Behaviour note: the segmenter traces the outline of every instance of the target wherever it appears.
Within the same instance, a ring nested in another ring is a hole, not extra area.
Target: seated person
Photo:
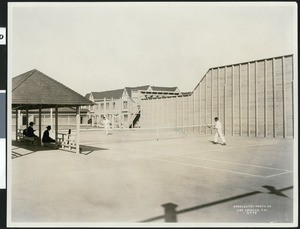
[[[42,141],[44,143],[55,143],[55,140],[50,137],[50,133],[48,132],[51,130],[51,126],[47,126],[46,129],[43,134]]]
[[[38,138],[38,136],[34,134],[35,129],[34,131],[33,127],[34,123],[32,122],[30,122],[28,128],[27,126],[26,135],[28,137],[33,137]]]

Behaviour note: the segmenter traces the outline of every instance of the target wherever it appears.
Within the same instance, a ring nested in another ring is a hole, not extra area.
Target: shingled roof
[[[112,90],[100,92],[91,92],[92,96],[93,96],[94,100],[105,99],[103,98],[109,99],[113,98],[114,99],[120,99],[122,97],[124,90],[125,89],[115,89],[117,90]],[[90,95],[90,93],[86,95],[86,97]]]
[[[12,105],[13,109],[33,109],[44,108],[63,107],[67,107],[89,105],[93,105],[94,103],[73,90],[46,75],[38,70],[34,69],[13,78],[12,81]]]
[[[130,98],[132,95],[131,91],[132,93],[132,91],[141,90],[149,90],[147,89],[151,86],[150,85],[146,85],[144,86],[130,87],[125,87],[126,90]]]
[[[153,91],[167,91],[174,92],[179,88],[175,87],[161,87],[153,86],[151,87]]]
[[[149,89],[149,88],[153,90],[151,91],[158,92],[176,92],[177,89],[178,91],[178,87],[161,87],[146,85],[142,85],[144,86],[129,87],[125,87],[124,89],[108,90],[110,91],[95,92],[87,93],[85,96],[85,98],[89,99],[91,94],[94,100],[103,100],[104,98],[109,99],[113,98],[114,99],[120,99],[122,96],[124,92],[125,89],[127,93],[129,97],[132,97],[132,91],[136,91],[140,90],[145,91]]]

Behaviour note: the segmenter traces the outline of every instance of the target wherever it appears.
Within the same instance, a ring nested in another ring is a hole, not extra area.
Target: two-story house
[[[145,85],[146,86],[130,87],[126,87],[123,89],[119,89],[107,91],[97,92],[92,92],[88,93],[85,97],[90,100],[97,104],[89,107],[82,107],[89,109],[88,118],[90,121],[92,126],[101,126],[102,118],[104,115],[111,121],[113,128],[119,128],[138,127],[138,120],[140,112],[140,103],[142,99],[149,98],[154,98],[181,95],[181,93],[178,87],[160,87]]]

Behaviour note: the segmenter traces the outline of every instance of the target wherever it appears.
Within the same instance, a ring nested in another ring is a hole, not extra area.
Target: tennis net
[[[165,139],[176,138],[181,138],[197,136],[203,134],[210,133],[210,131],[205,132],[208,126],[198,125],[193,126],[184,126],[170,127],[148,128],[114,128],[109,130],[109,134],[107,134],[104,128],[97,128],[81,130],[80,137],[82,141],[90,141],[95,142],[99,141],[103,142],[104,141],[115,142],[138,141],[144,141]]]

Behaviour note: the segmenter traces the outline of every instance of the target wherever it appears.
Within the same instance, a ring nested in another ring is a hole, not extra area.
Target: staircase
[[[129,126],[129,128],[134,128],[137,123],[138,122],[140,117],[140,111],[141,113],[140,109],[135,115],[132,121]]]

